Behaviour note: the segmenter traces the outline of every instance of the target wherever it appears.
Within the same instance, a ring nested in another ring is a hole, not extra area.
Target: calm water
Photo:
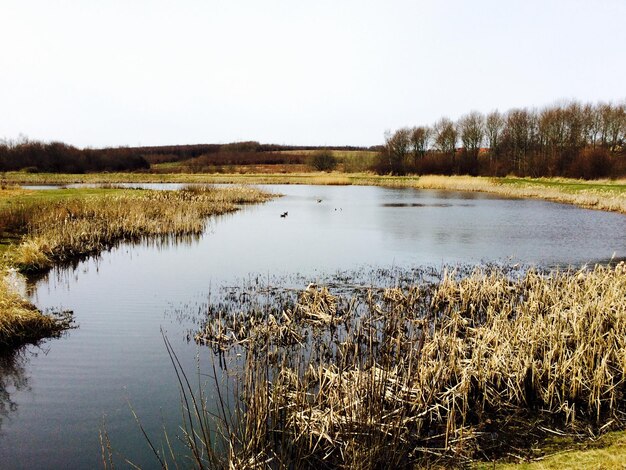
[[[204,236],[177,244],[123,245],[97,258],[79,263],[75,268],[56,271],[34,283],[32,299],[40,308],[73,309],[79,328],[38,348],[32,348],[15,358],[0,360],[0,468],[91,468],[101,465],[99,433],[104,421],[115,452],[146,468],[157,467],[130,412],[130,403],[158,444],[163,425],[175,436],[180,417],[178,391],[160,331],[164,329],[188,371],[196,371],[196,357],[204,370],[211,364],[209,351],[186,342],[186,334],[198,322],[193,313],[222,286],[239,285],[243,280],[301,273],[312,280],[343,270],[491,262],[548,265],[573,265],[626,257],[626,216],[531,200],[507,200],[481,194],[363,187],[268,186],[285,197],[212,220]]]

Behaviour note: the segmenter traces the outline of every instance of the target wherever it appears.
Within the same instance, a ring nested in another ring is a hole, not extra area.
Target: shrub
[[[319,171],[331,171],[336,168],[338,162],[336,157],[333,154],[331,150],[319,150],[312,154],[310,165]]]

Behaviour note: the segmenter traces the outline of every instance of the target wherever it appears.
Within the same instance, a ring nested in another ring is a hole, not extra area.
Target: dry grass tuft
[[[70,322],[69,317],[57,318],[41,314],[34,306],[20,297],[11,287],[4,273],[0,274],[0,349],[10,348],[31,342],[35,342],[44,337],[55,336],[68,327]]]

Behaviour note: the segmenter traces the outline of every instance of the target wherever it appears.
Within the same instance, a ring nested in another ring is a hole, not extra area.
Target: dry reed
[[[245,359],[236,381],[241,405],[241,421],[228,434],[232,450],[229,464],[237,468],[290,467],[358,468],[411,467],[427,459],[445,459],[446,465],[462,465],[476,458],[490,458],[530,444],[550,432],[599,432],[624,423],[626,380],[626,265],[622,262],[616,266],[546,274],[530,271],[515,279],[496,269],[477,270],[465,278],[446,272],[439,283],[388,289],[370,289],[350,299],[310,285],[295,302],[244,311],[212,310],[206,325],[195,337],[198,342],[210,345],[225,355],[241,354]]]
[[[422,176],[411,186],[424,189],[436,189],[484,192],[511,197],[542,199],[575,205],[582,207],[622,213],[626,214],[626,191],[611,191],[611,185],[607,182],[604,189],[598,189],[593,185],[598,183],[572,180],[542,179],[524,181],[520,180],[520,184],[507,184],[497,178],[455,176]],[[568,192],[567,187],[577,183],[580,189]],[[563,187],[549,184],[564,181]]]
[[[424,175],[426,176],[382,176],[369,173],[323,173],[319,172],[268,174],[203,174],[165,173],[161,174],[143,173],[122,173],[73,175],[69,174],[34,174],[7,172],[6,177],[10,183],[31,184],[99,183],[140,182],[148,183],[169,182],[252,184],[304,184],[327,185],[364,185],[398,187],[410,187],[418,189],[435,189],[459,191],[485,192],[506,197],[535,198],[576,205],[588,208],[626,213],[626,192],[623,188],[626,180],[602,181],[587,181],[558,178],[536,179],[519,179],[512,185],[506,178]],[[605,186],[598,190],[598,184]]]
[[[71,320],[69,315],[50,316],[41,314],[34,305],[24,300],[11,286],[7,276],[0,272],[0,349],[5,349],[40,340],[43,337],[55,336],[70,326]]]

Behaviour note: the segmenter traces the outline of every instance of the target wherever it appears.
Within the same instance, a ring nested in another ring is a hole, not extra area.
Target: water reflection
[[[29,356],[25,349],[23,348],[16,351],[0,351],[0,436],[5,419],[10,419],[12,414],[16,413],[18,409],[18,403],[13,399],[13,395],[17,392],[21,392],[30,391],[29,379],[26,372]]]
[[[437,204],[433,203],[429,204],[421,203],[385,203],[380,205],[383,207],[396,207],[394,208],[401,207],[437,207],[441,208],[448,207],[452,207],[452,204],[439,203]]]

